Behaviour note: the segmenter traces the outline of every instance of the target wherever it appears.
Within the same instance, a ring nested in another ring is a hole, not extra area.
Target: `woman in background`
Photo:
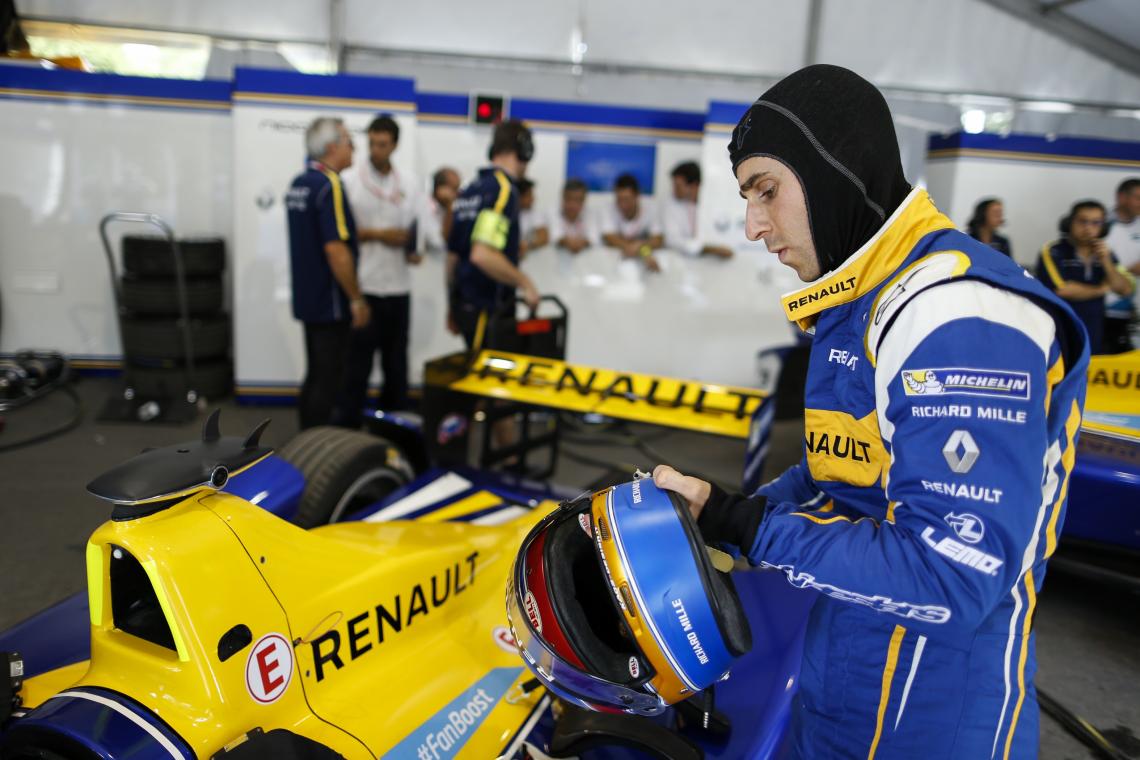
[[[1009,240],[997,233],[997,228],[1004,224],[1003,204],[998,198],[984,198],[976,206],[972,217],[967,224],[967,233],[975,239],[1012,258]]]

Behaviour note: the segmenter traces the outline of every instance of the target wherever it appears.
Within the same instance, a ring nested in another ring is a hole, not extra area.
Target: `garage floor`
[[[89,533],[109,516],[108,506],[85,493],[85,483],[148,446],[164,445],[197,437],[201,422],[182,427],[95,423],[94,417],[116,382],[106,378],[85,378],[75,387],[84,409],[82,422],[68,433],[44,443],[0,453],[0,626],[0,630],[85,587],[83,548]],[[1039,667],[1037,685],[1092,724],[1129,756],[1140,759],[1140,630],[1135,623],[1139,596],[1098,587],[1076,578],[1052,572],[1041,595],[1036,620]],[[675,464],[726,482],[738,482],[744,444],[702,435],[654,430],[652,445]],[[73,403],[66,394],[58,393],[7,415],[0,446],[54,427],[67,420]],[[266,416],[274,419],[263,440],[279,447],[297,431],[296,414],[292,408],[236,406],[233,402],[222,402],[222,428],[230,434],[244,433]],[[1097,757],[1043,714],[1040,757],[1050,760],[1073,760]],[[801,433],[798,423],[780,422],[774,431],[768,468],[772,475],[798,458]],[[566,449],[599,459],[649,467],[655,463],[628,447],[567,443]],[[567,486],[586,486],[605,472],[562,456],[556,479]]]

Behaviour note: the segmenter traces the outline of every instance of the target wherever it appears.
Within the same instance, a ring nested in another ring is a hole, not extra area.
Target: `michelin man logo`
[[[935,395],[943,393],[944,387],[934,371],[928,370],[904,370],[902,374],[906,395]]]

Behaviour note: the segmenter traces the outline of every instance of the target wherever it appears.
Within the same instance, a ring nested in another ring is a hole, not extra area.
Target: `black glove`
[[[711,492],[697,522],[698,528],[708,544],[726,543],[738,547],[745,553],[752,547],[766,510],[766,497],[760,496],[746,497],[741,494],[730,495],[714,484],[711,484]]]

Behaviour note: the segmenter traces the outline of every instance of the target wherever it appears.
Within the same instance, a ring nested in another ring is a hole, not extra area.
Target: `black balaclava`
[[[783,163],[795,173],[803,186],[813,240],[822,274],[834,270],[871,238],[912,189],[903,176],[898,144],[889,107],[880,92],[870,83],[846,68],[820,64],[800,69],[774,85],[756,101],[737,124],[728,147],[734,172],[741,162],[752,156],[769,156]]]

